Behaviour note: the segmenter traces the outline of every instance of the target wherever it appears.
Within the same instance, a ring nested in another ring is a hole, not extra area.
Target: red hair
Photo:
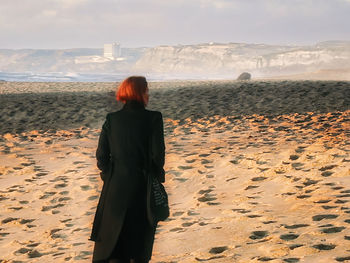
[[[132,100],[137,101],[143,104],[144,104],[144,97],[143,97],[146,92],[148,88],[147,82],[145,77],[141,76],[132,76],[125,79],[125,80],[121,82],[116,93],[116,99],[121,102],[125,103]]]

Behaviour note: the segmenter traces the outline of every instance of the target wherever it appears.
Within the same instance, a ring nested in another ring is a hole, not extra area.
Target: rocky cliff
[[[181,46],[162,46],[150,49],[136,62],[134,69],[140,71],[149,71],[158,73],[199,75],[206,74],[210,76],[226,76],[230,74],[233,76],[245,71],[251,72],[256,76],[265,76],[293,74],[324,69],[350,68],[350,42],[325,42],[310,46],[278,46],[251,44],[218,44],[212,43],[208,44]]]
[[[228,44],[210,43],[194,45],[162,46],[151,48],[122,48],[122,58],[114,60],[103,58],[103,49],[78,49],[56,50],[0,50],[0,72],[66,72],[89,73],[120,73],[145,74],[149,76],[160,76],[166,78],[178,77],[183,78],[236,78],[241,72],[246,71],[252,73],[253,77],[266,77],[305,73],[323,70],[350,70],[350,41],[329,41],[310,46],[289,46],[258,44],[230,43]]]

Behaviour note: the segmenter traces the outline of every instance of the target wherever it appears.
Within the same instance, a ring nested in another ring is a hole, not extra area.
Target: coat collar
[[[123,109],[128,110],[132,110],[145,109],[145,106],[141,103],[135,100],[131,100],[133,101],[128,101],[124,104]]]

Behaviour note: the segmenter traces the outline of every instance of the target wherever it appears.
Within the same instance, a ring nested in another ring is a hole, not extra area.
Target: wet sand
[[[152,262],[350,262],[350,83],[337,81],[268,81],[234,82],[227,81],[203,82],[191,82],[151,83],[149,108],[163,112],[166,140],[166,187],[169,193],[171,215],[167,222],[160,223],[157,233]],[[114,100],[115,83],[0,83],[0,179],[2,187],[0,194],[0,261],[9,262],[91,262],[92,243],[88,239],[101,185],[94,155],[100,129],[106,113],[121,108]]]

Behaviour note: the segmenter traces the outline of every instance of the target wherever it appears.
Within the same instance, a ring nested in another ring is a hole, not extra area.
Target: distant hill
[[[331,72],[334,76],[338,70],[342,73],[342,78],[350,78],[348,74],[350,67],[350,41],[327,41],[308,46],[277,45],[232,43],[225,44],[217,43],[208,43],[193,45],[161,46],[150,48],[122,48],[122,56],[114,61],[103,57],[103,49],[82,48],[58,50],[42,50],[24,49],[18,50],[0,49],[0,72],[22,72],[45,73],[51,72],[86,73],[122,73],[156,75],[166,78],[235,78],[244,71],[250,72],[253,78],[260,77],[270,77],[306,74],[310,72]]]
[[[119,60],[121,61],[105,59],[103,57],[103,49],[81,48],[76,48],[74,49],[52,50],[37,49],[22,49],[18,50],[0,49],[0,71],[7,72],[32,72],[36,73],[55,72],[68,72],[91,73],[113,73],[117,72],[128,71],[142,55],[145,51],[145,48],[126,48],[122,49],[124,60]]]

